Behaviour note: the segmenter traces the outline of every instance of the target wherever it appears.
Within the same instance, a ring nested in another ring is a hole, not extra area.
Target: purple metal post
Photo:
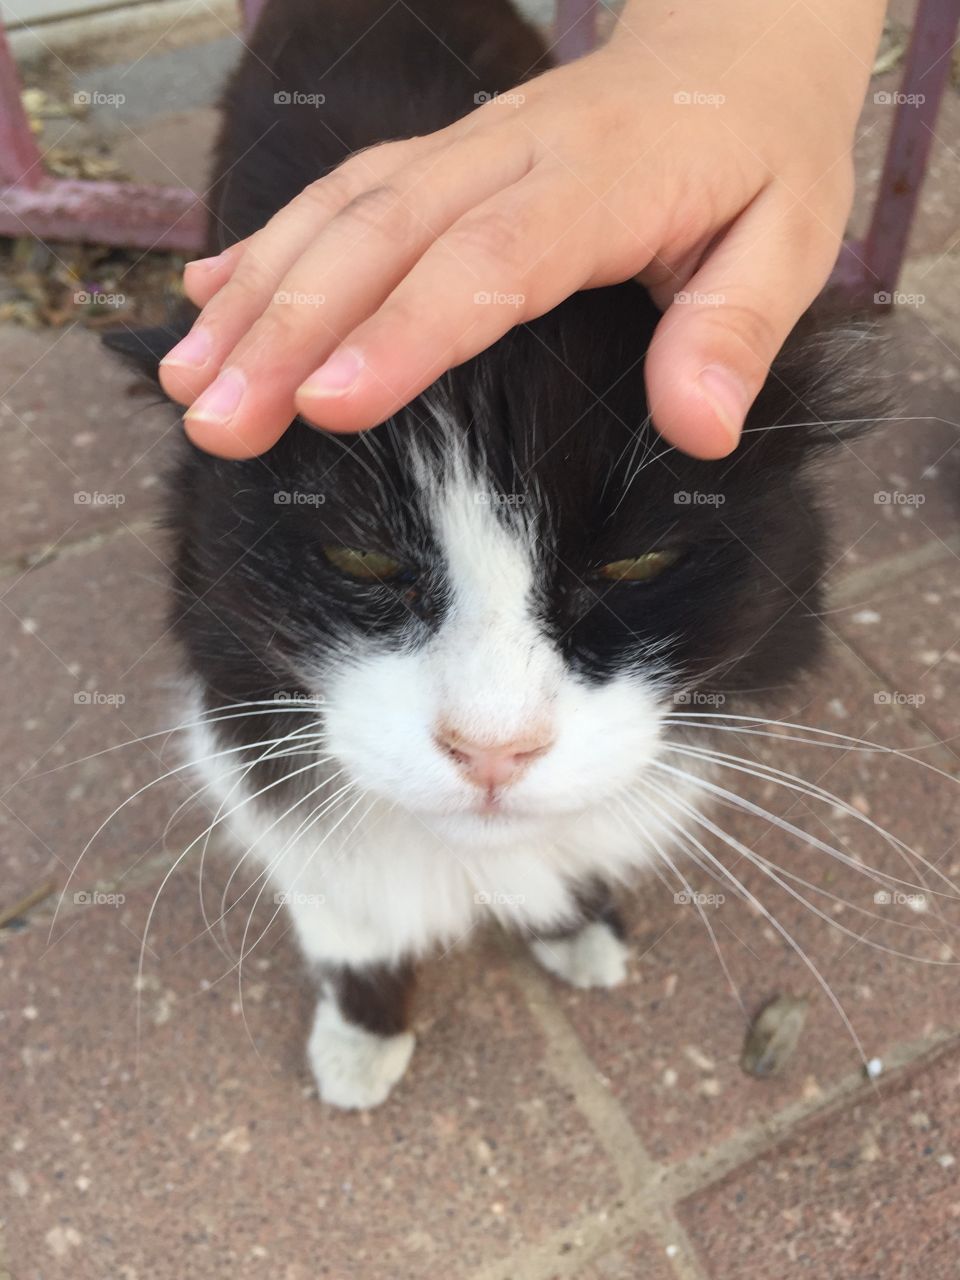
[[[20,97],[20,79],[3,30],[0,24],[0,235],[87,241],[148,249],[161,248],[195,251],[202,246],[206,219],[199,197],[185,188],[103,181],[85,181],[52,177],[46,173]]]
[[[895,100],[898,104],[872,220],[861,253],[869,282],[877,291],[891,293],[896,286],[927,164],[939,108],[951,71],[951,54],[960,21],[960,0],[920,0],[901,84]]]
[[[19,80],[3,27],[0,22],[0,187],[12,186],[37,187],[43,175],[41,154],[26,120],[21,101]]]
[[[559,62],[569,62],[589,52],[596,44],[599,0],[556,0],[553,51]]]
[[[244,30],[245,34],[250,35],[253,31],[266,4],[266,0],[241,0],[241,5],[244,23]]]

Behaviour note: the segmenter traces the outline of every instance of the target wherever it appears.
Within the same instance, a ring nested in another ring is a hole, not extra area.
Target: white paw
[[[415,1043],[412,1031],[385,1037],[377,1035],[344,1020],[333,1000],[322,999],[318,1005],[307,1049],[307,1055],[320,1098],[331,1105],[346,1109],[369,1109],[381,1105],[406,1071]]]
[[[561,939],[537,940],[531,943],[531,950],[541,965],[550,972],[578,988],[613,987],[625,980],[629,948],[603,922],[593,922],[586,925],[575,935]]]

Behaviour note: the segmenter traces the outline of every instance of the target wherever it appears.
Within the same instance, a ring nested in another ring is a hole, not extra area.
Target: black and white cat
[[[671,857],[685,822],[684,793],[661,763],[683,729],[680,710],[693,689],[725,693],[781,685],[817,655],[825,534],[809,466],[838,435],[830,423],[866,417],[840,338],[818,335],[812,324],[792,339],[752,412],[742,446],[730,460],[701,463],[669,449],[649,425],[642,362],[659,314],[635,283],[583,292],[445,376],[386,425],[361,436],[332,436],[297,422],[264,458],[240,462],[209,457],[183,441],[170,488],[176,598],[173,617],[195,687],[191,752],[241,855],[262,867],[322,985],[307,1052],[321,1098],[344,1108],[377,1106],[405,1072],[414,1044],[407,1018],[415,963],[491,918],[525,935],[545,968],[579,986],[613,986],[624,976],[627,952],[608,889]],[[227,94],[212,197],[211,251],[251,232],[306,185],[355,150],[387,138],[429,132],[473,108],[477,92],[503,90],[547,64],[539,39],[504,1],[272,0]],[[159,330],[141,336],[153,366],[178,335]]]

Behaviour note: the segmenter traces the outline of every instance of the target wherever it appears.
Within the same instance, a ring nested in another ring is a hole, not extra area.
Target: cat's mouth
[[[489,792],[476,800],[470,808],[469,812],[477,816],[499,818],[514,816],[510,812],[505,804],[502,794],[498,792]]]

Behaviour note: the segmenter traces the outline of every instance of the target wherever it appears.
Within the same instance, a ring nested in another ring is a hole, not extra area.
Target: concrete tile
[[[640,886],[626,902],[634,956],[628,985],[608,992],[569,992],[556,985],[559,997],[590,1055],[652,1155],[664,1161],[690,1156],[728,1138],[743,1126],[763,1123],[788,1104],[820,1100],[834,1083],[862,1067],[854,1041],[813,973],[773,924],[723,884],[681,857],[675,860],[701,901],[703,919],[670,869]],[[701,843],[744,883],[822,974],[859,1035],[866,1057],[883,1056],[893,1045],[956,1029],[957,902],[913,902],[922,882],[902,854],[852,816],[777,786],[724,768],[717,779],[738,796],[792,822],[804,833],[871,867],[910,882],[909,887],[875,880],[757,816],[722,807],[711,814],[714,824],[772,863],[779,878],[811,902],[821,916],[794,899],[712,831],[700,829]],[[716,747],[815,781],[960,882],[960,811],[955,780],[946,781],[898,755],[840,751],[733,733],[716,734]],[[902,725],[897,707],[875,703],[870,678],[831,663],[813,685],[809,702],[796,698],[786,718],[883,743],[921,744],[920,734]],[[809,997],[806,1031],[781,1078],[758,1080],[741,1071],[739,1059],[749,1018],[778,993]],[[744,1007],[741,1013],[704,922],[711,927]],[[943,909],[954,931],[938,922],[937,910]],[[900,958],[880,948],[893,948],[913,958]],[[944,885],[925,873],[931,888]]]
[[[71,542],[156,514],[158,482],[164,459],[164,438],[180,427],[170,409],[146,397],[129,394],[139,380],[103,348],[96,334],[77,327],[35,333],[9,326],[2,334],[0,365],[0,423],[6,443],[5,501],[0,508],[0,542],[6,562],[25,553],[41,551],[61,539]]]
[[[13,1053],[0,1111],[10,1185],[6,1190],[6,1228],[12,1271],[24,1280],[99,1280],[108,1275],[205,1276],[417,1280],[427,1275],[461,1277],[614,1202],[616,1180],[580,1116],[541,1065],[542,1043],[499,947],[480,939],[469,951],[426,965],[416,1019],[420,1043],[408,1076],[385,1107],[366,1116],[336,1112],[315,1101],[302,1057],[313,1001],[281,921],[243,962],[243,1013],[237,998],[237,976],[202,925],[194,876],[186,872],[165,889],[148,938],[138,1056],[135,982],[140,941],[152,892],[131,894],[120,907],[90,907],[51,949],[38,929],[0,941],[6,1031]],[[267,926],[273,907],[260,906],[248,942]],[[229,946],[241,942],[244,916],[230,916]]]
[[[241,35],[232,33],[213,40],[203,41],[160,52],[147,51],[132,64],[124,63],[103,66],[77,75],[74,90],[91,96],[87,118],[96,124],[101,132],[122,134],[128,130],[138,131],[140,126],[156,117],[211,105],[218,100],[224,84],[243,52]]]
[[[886,335],[876,374],[886,380],[893,420],[836,451],[825,470],[823,484],[828,501],[837,559],[829,576],[833,583],[889,557],[917,552],[926,545],[956,538],[960,531],[960,355],[940,341],[941,335],[957,332],[960,318],[944,314],[944,306],[932,296],[917,310],[901,312],[881,323],[877,332]],[[948,290],[960,282],[960,266],[950,267]],[[897,593],[898,584],[890,583],[890,594]],[[908,277],[904,287],[912,287],[915,281]]]
[[[211,106],[157,117],[146,121],[117,139],[110,152],[125,175],[133,181],[166,185],[183,185],[199,193],[205,192],[209,179],[212,149],[219,126],[219,112]]]
[[[867,609],[860,609],[842,620],[840,630],[882,677],[877,682],[879,695],[913,708],[950,746],[960,757],[960,565],[957,557],[951,556],[922,572],[909,575]]]
[[[158,544],[124,534],[88,551],[75,551],[3,582],[0,613],[0,686],[3,707],[0,736],[3,783],[0,805],[0,846],[4,868],[3,903],[12,903],[51,876],[60,889],[88,840],[117,805],[177,764],[175,743],[161,737],[137,743],[130,740],[170,727],[183,717],[175,693],[176,666],[165,641],[166,582]],[[92,889],[100,879],[126,878],[135,867],[163,852],[167,821],[193,788],[176,778],[122,809],[94,842],[70,886],[70,893]],[[170,851],[200,822],[196,810],[173,825],[166,839]]]
[[[895,1082],[866,1093],[856,1105],[798,1134],[780,1148],[688,1201],[680,1213],[702,1256],[705,1272],[714,1280],[766,1280],[770,1277],[853,1276],[882,1280],[955,1280],[960,1236],[960,1056],[955,1052]]]

